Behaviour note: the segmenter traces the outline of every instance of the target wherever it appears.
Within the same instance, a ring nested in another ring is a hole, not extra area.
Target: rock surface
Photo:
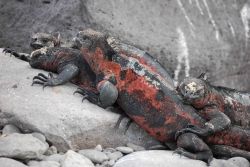
[[[60,167],[60,164],[58,162],[52,161],[39,161],[41,162],[37,161],[32,161],[27,164],[31,167]]]
[[[30,134],[22,134],[15,133],[8,135],[4,135],[0,137],[0,157],[5,157],[21,159],[32,159],[41,158],[41,155],[46,152],[46,151],[48,148],[48,144],[46,143],[44,143],[38,139],[34,137]]]
[[[207,167],[207,164],[204,162],[196,160],[193,160],[177,154],[173,154],[173,151],[153,150],[149,151],[143,151],[135,152],[123,157],[117,161],[114,167],[141,167],[139,166],[148,167],[185,167]],[[238,160],[233,160],[235,158],[232,158],[232,160],[221,160],[217,159],[213,159],[210,165],[210,167],[248,167],[245,165],[250,165],[246,159],[242,158],[236,158]],[[234,163],[231,162],[234,161],[238,161]]]
[[[92,149],[86,149],[84,150],[80,150],[78,153],[90,159],[92,162],[97,163],[101,163],[107,160],[109,160],[109,157],[104,153],[100,151]]]
[[[80,95],[73,95],[73,92],[78,88],[74,85],[69,83],[65,85],[54,87],[46,87],[43,91],[42,87],[37,85],[31,87],[32,78],[40,72],[47,74],[47,72],[33,69],[25,62],[16,59],[7,55],[2,54],[0,49],[0,126],[7,124],[12,124],[16,126],[24,132],[39,132],[45,135],[46,139],[60,151],[65,151],[69,149],[92,148],[99,144],[100,144],[104,147],[116,147],[121,145],[125,145],[130,142],[140,145],[145,146],[153,145],[158,142],[149,137],[145,132],[134,124],[131,125],[125,135],[124,132],[126,124],[121,123],[120,129],[115,130],[114,127],[119,117],[119,114],[105,110],[88,102],[87,100],[82,103]]]
[[[27,166],[20,162],[9,158],[4,158],[0,157],[0,167],[27,167]]]
[[[34,0],[30,1],[26,0],[0,0],[0,23],[0,47],[6,47],[8,46],[13,47],[19,51],[27,51],[30,36],[32,32],[61,32],[62,37],[69,40],[80,30],[89,27],[105,31],[129,43],[133,43],[152,54],[156,58],[168,69],[170,70],[172,75],[179,79],[186,75],[197,76],[204,72],[208,72],[211,76],[210,80],[219,85],[248,90],[250,89],[249,78],[250,67],[250,56],[248,56],[250,51],[249,34],[250,0],[229,0],[225,1],[207,0],[161,0],[155,1],[149,0],[124,2],[123,0],[71,0],[69,4],[67,0]]]
[[[6,124],[2,130],[2,134],[5,135],[11,134],[14,133],[20,133],[20,131],[16,126],[9,124],[7,126]]]
[[[94,167],[94,165],[90,160],[83,156],[82,155],[70,150],[71,151],[67,151],[66,155],[65,153],[65,158],[62,160],[61,165],[63,167]]]

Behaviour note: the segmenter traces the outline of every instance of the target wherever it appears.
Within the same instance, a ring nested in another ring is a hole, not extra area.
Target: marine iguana
[[[250,93],[246,92],[242,92],[232,89],[224,87],[216,86],[211,85],[210,83],[206,81],[205,77],[207,76],[203,75],[197,78],[185,78],[179,85],[177,90],[182,97],[185,103],[189,104],[196,108],[198,112],[201,116],[207,120],[213,120],[214,124],[216,124],[219,128],[216,130],[222,130],[232,122],[233,125],[237,125],[242,127],[246,129],[250,129]],[[190,128],[182,129],[182,133],[187,132],[191,132],[195,133],[199,135],[203,135],[204,131],[195,126]],[[211,129],[210,133],[214,133],[213,124],[210,124]]]
[[[41,48],[46,47],[59,47],[61,44],[60,34],[59,33],[52,35],[54,34],[44,33],[36,33],[31,36],[30,45],[31,48],[33,52],[34,51]],[[30,62],[30,54],[24,53],[19,53],[15,51],[14,50],[9,48],[6,48],[2,51],[5,53],[9,53],[19,59]]]
[[[164,73],[159,63],[150,63],[149,55],[142,54],[141,56],[132,55],[122,48],[116,48],[116,51],[108,44],[106,36],[101,33],[89,29],[84,31],[79,32],[76,39],[78,46],[82,51],[82,55],[98,78],[99,82],[96,86],[100,93],[93,95],[93,92],[83,89],[76,90],[81,94],[95,104],[102,106],[102,96],[105,95],[108,100],[107,104],[111,105],[116,101],[126,113],[131,118],[141,127],[147,131],[152,136],[162,142],[171,143],[176,142],[178,147],[176,151],[190,158],[207,161],[211,161],[212,155],[211,151],[206,143],[216,145],[221,148],[226,148],[230,154],[237,153],[242,156],[250,159],[250,144],[250,131],[233,125],[222,128],[216,123],[211,122],[214,134],[209,132],[211,127],[206,125],[206,120],[199,115],[195,109],[188,105],[185,105],[174,88],[173,82],[166,77],[164,77]],[[200,127],[207,131],[203,136],[204,141],[193,133],[182,133],[175,141],[175,134],[181,130],[187,127]],[[101,89],[106,84],[110,85],[109,88]],[[115,91],[119,95],[114,96]],[[222,129],[227,128],[226,131]],[[159,72],[160,70],[163,74]]]

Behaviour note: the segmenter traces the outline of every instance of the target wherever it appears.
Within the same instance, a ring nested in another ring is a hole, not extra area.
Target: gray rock
[[[118,147],[115,149],[125,154],[128,154],[133,152],[135,150],[131,149],[133,148],[122,146]]]
[[[29,159],[40,158],[43,153],[48,149],[48,145],[42,142],[38,139],[34,137],[30,134],[22,134],[14,133],[9,135],[0,137],[0,156],[13,158],[22,159]]]
[[[9,124],[7,126],[6,124],[2,130],[2,134],[5,135],[11,134],[14,133],[20,133],[20,131],[16,126]]]
[[[101,145],[100,144],[96,146],[95,149],[95,150],[102,151],[103,151],[103,149]]]
[[[241,167],[239,166],[238,166],[231,162],[227,160],[215,159],[215,158],[211,161],[210,166],[213,167]]]
[[[117,150],[113,148],[105,148],[103,151],[103,152],[108,153],[116,152]]]
[[[108,156],[104,153],[100,151],[93,149],[86,149],[84,150],[80,150],[78,153],[90,159],[92,162],[97,163],[101,163],[107,160],[109,160]]]
[[[55,161],[60,163],[64,158],[65,155],[59,154],[55,154],[48,156],[44,157],[44,159],[42,160],[47,161]]]
[[[31,134],[33,135],[32,136],[36,137],[36,138],[45,143],[46,143],[46,139],[44,135],[40,133],[36,132],[35,132]]]
[[[0,167],[27,167],[27,166],[20,162],[9,158],[4,158],[0,157]]]
[[[163,167],[184,167],[182,166],[189,167],[207,167],[206,163],[201,161],[189,159],[183,156],[181,158],[180,156],[175,154],[174,155],[172,151],[154,150],[149,150],[151,151],[141,151],[132,153],[125,156],[120,159],[115,163],[114,167]]]
[[[105,161],[100,165],[103,167],[114,167],[112,166],[116,163],[115,162],[114,160],[108,160],[110,161]]]
[[[128,143],[127,146],[131,148],[135,151],[141,151],[145,150],[145,148],[141,146],[133,144],[134,143]]]
[[[134,124],[131,125],[126,134],[123,133],[125,126],[119,127],[118,132],[113,129],[119,117],[118,113],[107,111],[87,101],[81,102],[81,96],[72,94],[78,88],[74,85],[69,83],[65,85],[54,87],[47,87],[43,90],[41,86],[37,85],[31,86],[32,78],[40,72],[45,73],[48,73],[40,70],[32,69],[27,62],[20,61],[13,57],[10,57],[2,54],[2,50],[0,50],[0,55],[1,59],[0,64],[1,69],[0,72],[0,104],[1,108],[0,117],[0,126],[4,123],[12,124],[18,127],[21,131],[28,132],[39,132],[45,135],[46,139],[60,151],[65,151],[69,149],[78,150],[82,148],[92,148],[99,144],[100,144],[104,147],[116,147],[133,141],[136,144],[146,146],[158,142],[151,137],[144,131]],[[17,85],[17,88],[12,88],[13,85]]]
[[[57,148],[54,146],[50,146],[49,148],[44,154],[48,156],[50,155],[57,154]]]
[[[31,161],[27,164],[31,167],[60,167],[60,163],[53,161]]]
[[[94,167],[94,164],[87,158],[82,155],[70,150],[65,154],[65,156],[61,163],[61,167]]]
[[[115,161],[121,158],[123,155],[120,151],[116,151],[111,153],[109,152],[106,153],[106,154],[109,158],[110,160],[114,160]]]
[[[237,167],[249,167],[250,165],[248,160],[244,158],[240,157],[235,157],[228,159],[228,162],[235,164]]]

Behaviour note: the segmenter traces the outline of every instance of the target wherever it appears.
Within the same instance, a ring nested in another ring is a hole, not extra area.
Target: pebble
[[[107,153],[105,152],[110,152],[111,153],[117,151],[116,149],[112,148],[106,148],[102,151],[104,152]]]
[[[129,154],[133,152],[135,150],[131,149],[133,148],[122,146],[118,147],[115,149],[125,154]]]
[[[7,126],[6,124],[2,130],[2,134],[4,135],[8,135],[14,133],[20,133],[20,130],[15,126],[11,124],[7,124]]]
[[[242,157],[235,157],[228,159],[228,162],[230,162],[234,164],[239,167],[249,167],[250,165],[248,160]]]
[[[0,158],[0,167],[27,167],[27,166],[20,162],[9,158]]]
[[[65,154],[64,158],[61,163],[61,167],[94,167],[94,164],[87,158],[86,157],[71,150],[70,150]]]
[[[83,150],[80,150],[78,153],[85,156],[85,157],[89,158],[92,162],[96,163],[100,163],[100,164],[105,161],[110,159],[108,157],[104,152],[103,152],[93,149],[87,149]]]
[[[64,158],[65,155],[59,154],[52,154],[54,155],[47,156],[42,160],[47,161],[55,161],[60,163]]]
[[[60,167],[60,163],[53,161],[31,161],[27,164],[31,167]]]
[[[45,143],[46,143],[46,139],[44,135],[40,133],[36,132],[34,132],[33,131],[32,136],[35,137],[41,141]]]
[[[5,157],[21,159],[27,160],[25,159],[37,159],[41,157],[47,150],[48,148],[48,144],[46,143],[41,142],[41,141],[34,137],[30,134],[22,134],[14,133],[9,135],[0,137],[0,156]]]
[[[112,166],[116,163],[115,162],[114,160],[108,160],[110,161],[105,161],[100,165],[103,167],[114,167]]]
[[[54,146],[50,146],[49,148],[44,154],[49,156],[50,155],[57,154],[57,148]]]
[[[117,152],[111,152],[113,153],[107,152],[106,154],[109,158],[110,160],[114,160],[115,161],[121,158],[123,155],[120,151],[115,151]]]
[[[103,151],[103,149],[101,145],[97,145],[95,148],[95,150],[99,151]]]
[[[133,149],[135,151],[141,151],[145,150],[145,148],[141,146],[136,145],[132,143],[127,143],[127,147],[129,147]]]

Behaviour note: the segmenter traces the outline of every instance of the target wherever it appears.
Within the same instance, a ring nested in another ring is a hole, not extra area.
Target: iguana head
[[[32,68],[35,68],[42,69],[45,62],[46,63],[49,59],[50,61],[50,59],[47,53],[47,47],[43,47],[43,48],[38,49],[32,52],[31,55],[31,61],[30,59],[29,63]]]
[[[94,30],[92,29],[88,29],[78,32],[77,36],[73,39],[74,47],[74,48],[81,49],[87,49],[91,51],[94,51],[97,47],[101,49],[105,55],[106,56],[113,54],[114,51],[113,50],[110,45],[109,45],[107,41],[108,35],[102,33]]]
[[[205,93],[205,86],[206,84],[204,80],[196,78],[185,78],[179,85],[177,89],[180,94],[183,98],[184,101],[188,103],[192,103],[193,101],[201,98],[204,97]]]
[[[34,50],[39,49],[43,47],[53,47],[60,46],[60,34],[54,35],[46,33],[35,33],[37,34],[33,34],[31,38],[30,45]]]

